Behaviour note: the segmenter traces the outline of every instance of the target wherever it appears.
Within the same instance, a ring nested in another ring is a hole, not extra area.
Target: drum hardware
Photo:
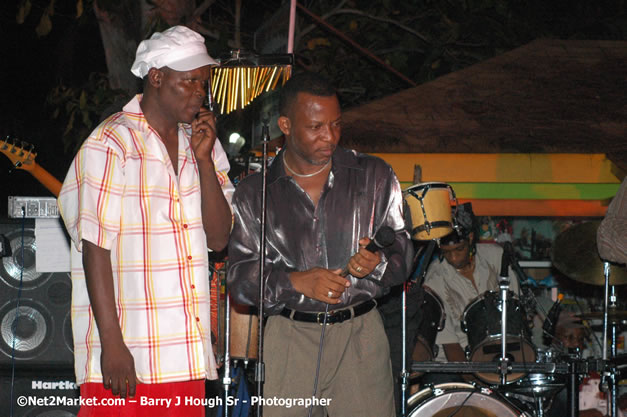
[[[605,284],[604,288],[605,292],[604,303],[604,317],[603,348],[602,357],[604,361],[607,361],[608,349],[607,350],[608,332],[608,325],[611,325],[611,357],[614,358],[617,356],[616,342],[617,338],[616,332],[617,326],[615,322],[609,323],[609,309],[615,310],[617,298],[614,285],[610,286],[611,275],[609,262],[604,262],[604,270]],[[609,417],[614,417],[618,416],[616,403],[618,394],[617,391],[617,382],[615,369],[606,369],[601,376],[601,380],[600,389],[608,393],[609,397],[608,404]]]
[[[605,285],[603,260],[599,257],[596,242],[596,234],[600,221],[594,221],[577,224],[560,233],[555,239],[553,247],[552,265],[570,279],[587,284],[601,286]],[[610,264],[609,286],[627,284],[627,269],[625,265]]]
[[[605,388],[609,395],[608,403],[609,415],[613,417],[617,416],[616,400],[617,396],[617,368],[614,359],[616,355],[616,332],[623,313],[616,310],[616,303],[617,299],[614,286],[618,285],[627,284],[627,268],[623,265],[612,265],[599,257],[596,241],[597,230],[600,222],[585,222],[571,227],[558,235],[554,241],[552,261],[555,267],[568,277],[574,280],[588,284],[604,286],[603,336],[602,357],[602,362],[606,365],[601,374],[601,389]],[[611,359],[608,360],[608,336],[611,336]],[[598,318],[598,314],[590,313],[579,317],[587,316],[591,319]],[[599,274],[602,266],[603,275]]]
[[[623,324],[627,319],[627,311],[618,310],[610,307],[608,310],[608,314],[607,321],[612,324],[616,323],[617,325]],[[588,313],[578,314],[575,316],[583,320],[604,320],[604,316],[605,312],[590,312]]]
[[[402,348],[401,353],[402,357],[401,370],[401,416],[406,417],[406,408],[407,390],[409,386],[409,373],[407,370],[406,358],[407,322],[407,294],[409,283],[404,282],[401,300],[402,307],[401,311],[402,333],[401,331],[402,339],[401,343]]]
[[[489,384],[503,383],[502,378],[503,372],[511,369],[510,363],[535,363],[536,357],[536,351],[530,340],[528,328],[525,321],[525,312],[520,302],[514,297],[512,292],[508,291],[509,304],[507,302],[505,319],[507,323],[506,332],[506,337],[502,337],[503,333],[503,309],[500,304],[502,296],[493,291],[487,291],[469,304],[463,313],[461,327],[468,337],[467,358],[472,362],[489,362],[493,364],[498,362],[500,366],[493,375],[481,373],[476,377]],[[528,370],[524,369],[522,373],[510,373],[507,383],[514,382],[524,377]],[[507,363],[502,360],[504,347]],[[500,321],[494,319],[500,316]]]
[[[436,337],[438,332],[444,329],[446,318],[442,301],[439,296],[428,287],[423,287],[424,294],[421,309],[423,319],[421,325],[418,330],[418,335],[412,356],[413,360],[434,360],[437,355],[437,346],[435,343]],[[412,374],[412,378],[419,375]]]
[[[513,362],[508,363],[508,373],[524,373],[535,374],[544,379],[544,384],[539,387],[537,395],[533,392],[534,388],[533,384],[537,382],[532,379],[527,382],[522,381],[502,386],[494,385],[493,389],[508,397],[533,399],[536,417],[541,416],[538,407],[543,407],[553,394],[549,391],[566,386],[567,391],[570,416],[578,416],[579,392],[579,378],[593,372],[604,373],[612,373],[619,367],[627,367],[627,354],[610,361],[606,361],[598,358],[582,359],[577,355],[566,355],[559,358],[553,356],[540,358],[549,362],[529,362],[525,363]],[[495,362],[414,362],[411,367],[413,372],[433,373],[494,374],[499,372],[501,363]],[[409,400],[408,405],[415,404],[414,397]],[[543,397],[542,401],[537,401],[536,397]],[[410,414],[411,417],[420,414]]]
[[[457,200],[454,192],[451,186],[445,183],[435,182],[424,183],[416,184],[408,188],[403,192],[404,196],[405,215],[407,224],[411,226],[410,232],[411,238],[421,241],[425,241],[433,239],[438,239],[452,232],[455,225],[453,219],[453,215],[451,211],[451,201],[455,201],[455,205],[457,205]]]
[[[442,417],[448,416],[463,417],[475,416],[482,417],[494,416],[505,417],[531,417],[528,413],[508,399],[487,388],[480,388],[472,384],[464,383],[446,383],[427,387],[412,396],[408,401],[410,412],[409,417],[427,416]]]
[[[501,264],[501,269],[499,285],[501,297],[501,347],[500,370],[501,384],[505,384],[507,375],[507,365],[509,360],[510,360],[507,354],[507,345],[508,347],[507,338],[507,298],[509,290],[508,263],[509,264],[505,250],[504,249]]]
[[[500,363],[496,362],[414,362],[411,367],[414,372],[437,373],[460,373],[477,374],[486,373],[495,374],[499,372],[500,367]],[[508,372],[513,373],[534,373],[557,374],[568,374],[572,372],[587,374],[590,371],[588,365],[579,365],[573,370],[571,370],[568,363],[559,363],[549,362],[545,363],[529,362],[514,362],[508,362]]]
[[[404,198],[404,213],[407,226],[413,239],[420,241],[430,241],[425,248],[417,253],[414,259],[414,264],[420,262],[412,282],[416,285],[422,286],[427,269],[439,238],[451,233],[455,225],[453,221],[453,214],[451,208],[451,200],[457,202],[454,191],[449,184],[433,182],[413,185],[403,192]],[[406,305],[406,294],[409,284],[404,282],[401,299],[402,309],[401,319],[402,333],[401,394],[401,416],[406,417],[407,393],[409,386],[410,374],[407,369],[406,350],[406,330],[407,326]],[[438,332],[444,325],[443,318],[438,325]],[[433,355],[433,346],[429,352]]]
[[[229,398],[229,388],[232,382],[231,374],[230,355],[230,298],[227,294],[225,302],[226,306],[225,313],[225,344],[224,367],[224,376],[222,381],[224,389],[224,405],[231,404],[228,402]],[[224,409],[225,413],[225,417],[228,417],[228,413],[229,409],[226,405]]]
[[[409,385],[410,373],[407,369],[406,349],[407,319],[406,310],[407,304],[407,293],[410,283],[404,282],[401,299],[402,306],[401,313],[402,342],[401,382],[401,416],[406,417],[407,392]],[[431,240],[423,251],[416,254],[414,262],[420,262],[417,272],[415,275],[417,282],[412,285],[420,285],[421,287],[425,277],[427,268],[431,260],[436,244],[436,240]],[[442,315],[444,311],[441,301],[435,293],[431,293],[436,301],[440,303]],[[438,331],[443,329],[445,323],[441,320],[438,324]],[[412,358],[421,352],[412,352]],[[450,213],[450,204],[448,210]],[[433,356],[433,351],[430,352]]]

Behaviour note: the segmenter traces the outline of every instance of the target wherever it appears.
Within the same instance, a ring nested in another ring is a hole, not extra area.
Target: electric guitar
[[[36,154],[33,145],[26,142],[20,141],[8,137],[3,140],[0,139],[0,150],[4,155],[8,157],[14,167],[20,169],[28,171],[32,175],[56,197],[58,197],[62,183],[51,174],[35,162]]]

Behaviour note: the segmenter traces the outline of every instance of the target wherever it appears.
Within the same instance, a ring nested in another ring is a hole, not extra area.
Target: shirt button
[[[191,289],[195,289],[195,285],[192,284],[191,287]]]
[[[191,260],[192,258],[191,254],[190,256],[187,257],[188,260]]]
[[[196,317],[196,321],[199,322],[200,320],[200,318]]]
[[[188,224],[183,224],[183,226],[186,230],[188,228]]]

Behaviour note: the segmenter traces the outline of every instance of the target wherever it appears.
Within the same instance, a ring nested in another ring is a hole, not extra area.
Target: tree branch
[[[399,22],[392,19],[375,16],[365,12],[359,10],[353,9],[340,9],[336,8],[336,9],[329,13],[328,16],[342,14],[352,14],[361,16],[369,19],[386,23],[391,24],[398,27],[411,34],[417,37],[427,44],[431,43],[426,36],[418,32],[411,28],[406,26]]]
[[[204,26],[201,22],[195,22],[190,25],[191,27],[199,33],[203,35],[211,38],[216,40],[219,39],[220,35],[218,31],[214,31]]]
[[[192,16],[192,20],[196,20],[195,19],[200,17],[214,2],[215,4],[215,0],[205,0],[201,5],[197,7]]]
[[[220,38],[220,33],[205,26],[201,18],[202,15],[214,4],[216,0],[204,0],[194,11],[190,17],[188,22],[186,22],[189,27],[205,36],[216,40]]]
[[[328,13],[320,16],[325,20],[332,15],[333,15],[336,10],[341,10],[341,9],[347,1],[348,0],[342,0],[336,7],[335,9]],[[311,31],[317,27],[317,25],[313,24],[311,24],[306,28],[301,31],[298,35],[299,38],[301,38]]]

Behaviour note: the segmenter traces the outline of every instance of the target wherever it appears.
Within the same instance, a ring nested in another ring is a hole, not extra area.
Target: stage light
[[[239,133],[235,132],[229,136],[229,143],[233,144],[236,143],[241,136]]]

